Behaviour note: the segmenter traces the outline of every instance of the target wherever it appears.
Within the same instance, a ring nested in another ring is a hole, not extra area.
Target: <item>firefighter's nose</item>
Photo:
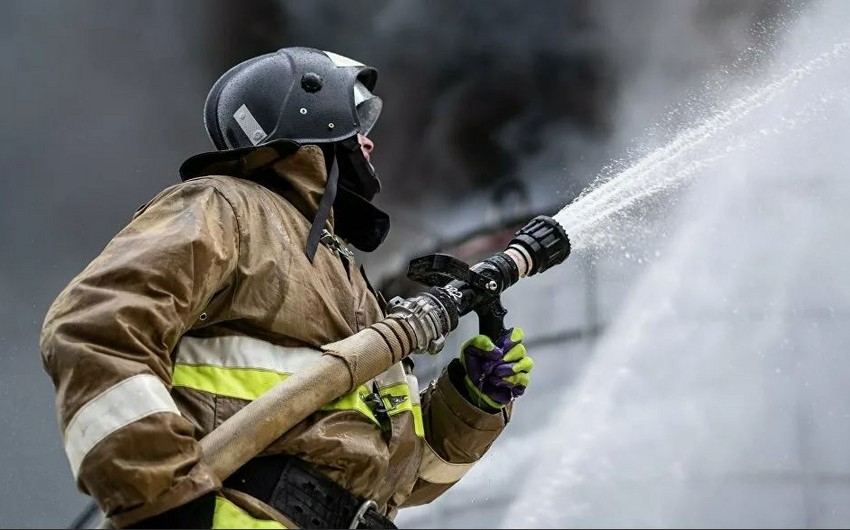
[[[374,150],[374,142],[370,139],[364,135],[358,133],[358,138],[361,148],[366,159],[370,161],[371,152]]]

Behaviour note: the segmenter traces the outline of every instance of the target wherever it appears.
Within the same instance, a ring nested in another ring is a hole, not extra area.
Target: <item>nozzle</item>
[[[541,215],[533,219],[519,231],[509,244],[505,253],[516,263],[520,270],[520,277],[533,275],[546,270],[553,266],[561,263],[569,256],[571,248],[569,238],[562,226],[551,217]]]

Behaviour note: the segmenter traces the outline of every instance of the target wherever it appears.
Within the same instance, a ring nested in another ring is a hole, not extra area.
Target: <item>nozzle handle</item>
[[[479,333],[487,336],[495,343],[504,336],[507,331],[504,324],[504,318],[508,311],[501,302],[501,298],[497,296],[474,308],[479,320]]]

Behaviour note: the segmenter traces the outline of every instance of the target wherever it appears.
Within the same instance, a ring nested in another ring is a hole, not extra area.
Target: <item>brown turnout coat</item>
[[[210,174],[169,187],[140,209],[106,247],[60,294],[47,313],[40,342],[43,362],[56,387],[58,420],[76,482],[118,526],[128,525],[187,502],[222,486],[199,462],[199,440],[250,401],[309,359],[317,347],[345,338],[383,317],[380,307],[360,268],[321,244],[312,265],[303,253],[307,234],[327,177],[321,149],[307,145],[283,159],[273,149],[257,148],[238,165],[210,167]],[[360,498],[375,500],[383,513],[393,517],[399,507],[427,503],[446,491],[489,447],[507,423],[509,412],[489,414],[469,404],[444,374],[419,394],[416,379],[398,364],[358,393],[322,408],[270,446],[265,454],[296,454]],[[380,388],[411,394],[394,413],[380,415],[363,407],[363,396]],[[243,177],[260,168],[280,181],[281,192]],[[333,229],[332,215],[326,227]]]

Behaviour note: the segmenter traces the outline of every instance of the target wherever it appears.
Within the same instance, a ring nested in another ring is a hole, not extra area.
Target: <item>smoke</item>
[[[589,2],[542,1],[533,10],[520,3],[501,0],[490,2],[404,0],[372,4],[368,17],[362,3],[314,2],[285,2],[285,8],[305,24],[291,37],[295,42],[308,41],[320,31],[337,32],[334,22],[342,20],[347,30],[361,34],[362,42],[352,41],[339,51],[359,58],[379,68],[378,91],[386,101],[385,113],[375,132],[377,161],[388,182],[387,196],[407,197],[412,192],[438,196],[457,196],[518,175],[519,161],[540,150],[552,125],[566,120],[585,135],[603,137],[607,131],[607,105],[611,100],[613,77],[609,72],[606,59],[600,56],[599,34]]]
[[[365,261],[380,274],[390,274],[400,263],[398,259],[451,234],[474,228],[487,220],[480,212],[494,208],[491,197],[502,189],[524,189],[531,212],[566,204],[587,185],[603,165],[634,151],[650,149],[652,145],[633,145],[636,136],[657,144],[665,139],[645,134],[648,125],[660,120],[679,121],[690,118],[667,108],[708,80],[700,78],[717,65],[729,63],[731,57],[749,57],[747,51],[774,30],[776,15],[786,10],[784,4],[762,0],[709,2],[664,0],[654,2],[578,1],[542,0],[530,4],[508,0],[493,0],[485,3],[467,0],[411,0],[346,3],[310,0],[281,2],[287,20],[294,20],[284,45],[325,46],[379,68],[378,92],[385,100],[384,113],[373,134],[377,146],[373,158],[386,186],[376,201],[390,212],[395,225],[385,246]]]
[[[675,100],[708,65],[720,63],[751,45],[754,36],[748,33],[754,22],[769,20],[783,6],[774,2],[663,2],[638,3],[543,0],[530,5],[509,0],[488,1],[414,0],[342,4],[328,0],[283,2],[287,16],[300,22],[291,32],[287,45],[320,41],[376,66],[381,73],[378,91],[388,102],[376,134],[376,158],[389,182],[387,195],[406,198],[413,192],[454,197],[511,178],[545,181],[557,172],[579,190],[587,177],[574,174],[575,168],[587,169],[585,162],[593,145],[609,144],[616,150],[637,130],[656,120],[663,104]],[[523,165],[540,156],[548,159],[550,170],[524,174]],[[607,153],[592,153],[594,164],[605,160]]]

